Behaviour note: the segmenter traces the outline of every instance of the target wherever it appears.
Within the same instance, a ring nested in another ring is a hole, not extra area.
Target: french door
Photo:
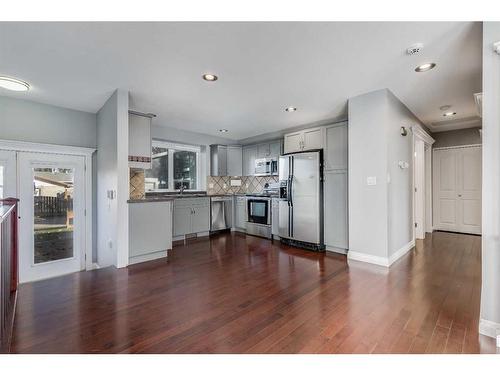
[[[0,199],[9,198],[13,198],[17,197],[16,186],[16,151],[0,150]]]
[[[85,225],[85,158],[81,156],[28,152],[17,152],[18,191],[20,224],[19,250],[19,270],[20,282],[26,282],[49,278],[85,269],[85,259],[84,255],[85,239],[84,231]]]
[[[434,182],[434,229],[475,234],[481,234],[481,204],[482,158],[480,145],[467,147],[434,150],[433,178]]]

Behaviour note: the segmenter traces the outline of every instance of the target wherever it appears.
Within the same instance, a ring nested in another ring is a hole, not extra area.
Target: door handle
[[[462,194],[458,194],[458,197],[462,197]]]

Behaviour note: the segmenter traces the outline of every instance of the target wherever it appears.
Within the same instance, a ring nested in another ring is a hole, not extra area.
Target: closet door
[[[457,201],[458,205],[459,231],[464,233],[481,234],[481,201],[482,165],[482,147],[461,148],[457,155],[458,169],[458,197]]]
[[[481,146],[450,149],[442,149],[434,150],[433,178],[434,182],[434,229],[475,234],[481,234]]]

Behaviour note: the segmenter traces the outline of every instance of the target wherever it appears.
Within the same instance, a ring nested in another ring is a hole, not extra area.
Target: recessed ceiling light
[[[290,112],[294,112],[298,109],[295,107],[291,106],[286,108],[285,107],[285,111]]]
[[[219,132],[223,133],[227,133],[229,131],[226,129],[219,129]]]
[[[216,75],[212,74],[205,74],[202,76],[204,80],[211,82],[215,81],[219,78]]]
[[[445,111],[451,108],[451,105],[444,105],[438,108],[441,109],[439,110]]]
[[[423,72],[428,71],[434,68],[437,65],[434,63],[427,63],[420,65],[415,68],[415,71],[418,72]]]
[[[450,117],[456,115],[456,112],[446,112],[442,115],[445,117]]]
[[[0,76],[0,87],[8,90],[15,91],[27,91],[30,89],[30,85],[26,82],[13,78],[10,77]]]

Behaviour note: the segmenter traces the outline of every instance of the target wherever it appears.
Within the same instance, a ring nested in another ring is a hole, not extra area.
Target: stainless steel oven
[[[254,175],[259,176],[279,175],[278,174],[278,160],[275,158],[261,158],[255,160],[255,171]]]
[[[267,238],[271,238],[271,198],[267,197],[247,197],[247,221],[246,225],[247,233]]]

